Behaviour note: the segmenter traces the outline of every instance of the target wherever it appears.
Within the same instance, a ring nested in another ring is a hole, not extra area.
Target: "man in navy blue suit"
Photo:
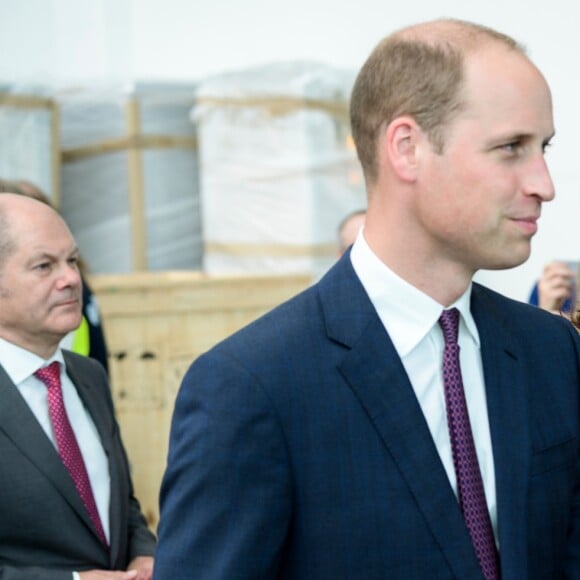
[[[580,578],[580,339],[568,320],[504,297],[471,281],[476,270],[511,268],[527,260],[543,203],[554,199],[554,190],[543,153],[554,135],[551,96],[545,79],[516,42],[497,31],[461,21],[443,20],[415,25],[390,35],[375,48],[358,75],[351,98],[351,124],[368,191],[367,221],[353,246],[319,282],[198,358],[184,377],[174,412],[167,469],[161,491],[161,516],[154,579],[433,580],[506,580]],[[457,436],[457,423],[447,426],[449,383],[464,399],[461,434],[474,443],[469,454]],[[450,315],[459,317],[459,354],[443,323]],[[450,347],[460,359],[460,371],[442,362]],[[469,455],[470,479],[460,470]],[[474,529],[470,499],[479,509]]]

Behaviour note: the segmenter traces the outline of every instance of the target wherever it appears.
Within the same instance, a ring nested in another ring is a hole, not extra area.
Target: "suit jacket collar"
[[[402,364],[391,341],[353,270],[346,254],[318,284],[328,337],[348,347],[339,370],[359,400],[405,480],[451,568],[458,578],[475,578],[481,574],[466,526],[420,407]],[[487,303],[484,288],[477,287],[472,295],[472,310],[480,335],[494,457],[498,503],[498,522],[504,578],[526,577],[525,560],[525,493],[528,440],[523,386],[516,383],[518,375],[518,355],[516,345],[498,309]]]

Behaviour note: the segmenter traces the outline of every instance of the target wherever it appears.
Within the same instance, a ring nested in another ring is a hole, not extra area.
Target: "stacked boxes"
[[[321,274],[336,258],[337,226],[346,213],[366,206],[363,180],[353,147],[349,143],[348,101],[354,77],[354,73],[311,63],[281,63],[208,79],[199,85],[196,104],[192,115],[198,129],[199,145],[201,203],[205,246],[203,263],[206,273],[298,273]]]
[[[29,179],[47,192],[70,226],[90,271],[95,274],[171,270],[203,270],[209,274],[296,274],[319,275],[333,263],[337,254],[337,225],[348,212],[366,207],[363,177],[350,138],[348,103],[355,72],[309,62],[279,63],[207,79],[197,84],[176,85],[167,83],[94,86],[90,88],[18,91],[8,87],[0,88],[0,177]]]
[[[107,87],[61,92],[57,96],[61,119],[60,131],[62,154],[62,190],[61,211],[76,238],[82,255],[93,273],[123,273],[142,270],[199,269],[201,265],[202,243],[195,128],[188,116],[194,101],[194,86],[150,85],[142,84],[128,87]]]
[[[0,179],[25,179],[38,185],[50,198],[56,206],[59,201],[60,161],[58,119],[58,108],[47,90],[37,87],[0,85]]]

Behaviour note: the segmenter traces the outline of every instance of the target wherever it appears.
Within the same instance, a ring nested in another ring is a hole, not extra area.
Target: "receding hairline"
[[[50,205],[39,199],[19,192],[0,192],[0,211],[9,213],[14,211],[18,211],[20,208],[25,209],[27,207],[33,210],[36,208],[46,208],[57,215],[59,215],[57,211]]]
[[[483,49],[489,44],[498,44],[522,53],[526,54],[526,47],[510,36],[487,26],[464,20],[448,18],[444,18],[436,20],[414,24],[394,32],[384,40],[388,42],[417,42],[437,47],[448,47],[460,50],[464,54]]]

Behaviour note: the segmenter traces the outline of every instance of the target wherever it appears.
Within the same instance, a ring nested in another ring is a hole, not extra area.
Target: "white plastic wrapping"
[[[105,87],[62,92],[58,95],[61,117],[61,147],[63,152],[61,210],[76,239],[83,257],[92,273],[122,273],[136,270],[134,228],[144,227],[145,259],[142,270],[200,269],[202,258],[201,217],[199,203],[197,151],[191,144],[195,142],[195,127],[190,123],[189,112],[194,102],[194,86],[140,85],[126,87]],[[140,225],[130,206],[136,195],[142,200],[144,217]],[[138,114],[137,129],[128,119],[130,106],[136,107]]]
[[[0,85],[0,179],[24,179],[38,185],[53,202],[57,202],[58,192],[54,192],[58,182],[59,165],[54,161],[58,159],[58,137],[56,129],[55,106],[50,97],[50,91],[41,87],[8,85]]]
[[[336,259],[337,227],[342,218],[352,210],[364,208],[366,203],[363,180],[354,149],[349,144],[349,129],[347,109],[354,73],[313,63],[280,63],[212,78],[200,83],[192,117],[198,129],[200,165],[200,183],[205,246],[204,270],[210,273],[299,273],[320,274]]]

